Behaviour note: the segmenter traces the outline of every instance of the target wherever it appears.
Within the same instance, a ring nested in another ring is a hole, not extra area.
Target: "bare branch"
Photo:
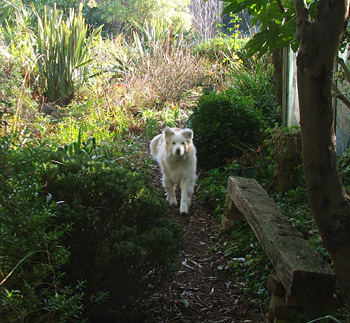
[[[346,95],[345,97],[334,83],[333,82],[332,87],[333,97],[340,100],[350,109],[350,103],[349,99],[346,98]]]
[[[284,13],[285,10],[282,4],[281,0],[277,0],[277,3],[282,14],[283,13]]]
[[[208,40],[215,36],[215,31],[216,25],[220,20],[220,16],[222,4],[216,0],[209,0],[205,1],[201,0],[191,0],[190,8],[193,18],[193,22],[195,27],[201,36],[203,40]]]
[[[350,83],[350,71],[348,67],[347,67],[345,62],[342,58],[338,56],[336,59],[337,59],[337,63],[340,65],[344,72],[346,78],[349,83]]]

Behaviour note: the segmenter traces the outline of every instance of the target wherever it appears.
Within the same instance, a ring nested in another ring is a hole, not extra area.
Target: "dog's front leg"
[[[175,193],[175,185],[165,174],[163,177],[163,185],[166,191],[167,195],[167,201],[168,201],[170,205],[176,205],[177,203]]]
[[[193,192],[193,185],[186,180],[182,180],[180,184],[181,192],[180,212],[181,213],[188,213],[188,210],[191,203],[191,200]]]

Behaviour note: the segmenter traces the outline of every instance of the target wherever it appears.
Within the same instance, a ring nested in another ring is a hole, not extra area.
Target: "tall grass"
[[[55,7],[49,11],[44,6],[43,19],[37,14],[38,22],[38,35],[36,44],[33,47],[35,56],[37,59],[36,64],[39,74],[39,88],[41,93],[50,102],[59,101],[60,104],[64,105],[70,102],[75,92],[87,79],[89,70],[87,65],[91,60],[89,49],[101,29],[101,27],[93,31],[91,35],[87,37],[88,28],[82,15],[81,6],[77,14],[72,8],[66,21],[63,21],[62,15]]]

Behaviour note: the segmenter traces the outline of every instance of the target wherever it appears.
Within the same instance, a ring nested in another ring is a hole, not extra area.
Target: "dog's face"
[[[191,148],[191,144],[193,136],[193,134],[192,130],[188,129],[178,130],[174,130],[168,127],[166,127],[164,131],[165,140],[168,153],[175,156],[181,157],[185,155]]]

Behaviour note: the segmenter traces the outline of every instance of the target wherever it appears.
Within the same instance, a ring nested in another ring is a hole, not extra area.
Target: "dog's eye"
[[[175,145],[177,143],[174,142],[171,144]]]
[[[185,145],[185,142],[182,142],[182,145]]]

